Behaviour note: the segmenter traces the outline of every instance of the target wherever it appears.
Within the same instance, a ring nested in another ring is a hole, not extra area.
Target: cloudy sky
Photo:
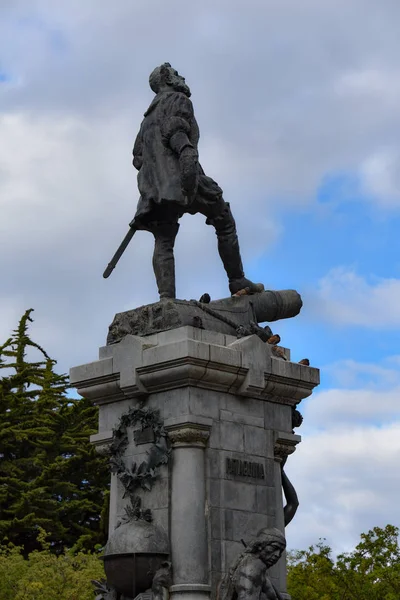
[[[0,7],[0,255],[1,259],[0,336],[4,340],[26,308],[35,308],[32,336],[56,359],[60,370],[96,359],[114,313],[157,300],[151,268],[152,239],[148,233],[138,233],[110,279],[102,280],[102,272],[126,231],[137,201],[136,176],[131,163],[131,148],[143,113],[153,97],[146,80],[153,67],[167,60],[187,77],[201,130],[200,154],[204,169],[221,184],[236,216],[247,274],[271,289],[297,288],[306,302],[299,318],[274,325],[296,361],[307,356],[321,370],[322,386],[303,405],[302,443],[286,468],[298,491],[302,507],[287,531],[289,547],[303,548],[325,536],[337,551],[352,549],[362,531],[389,522],[400,526],[398,510],[400,442],[400,189],[400,35],[400,4],[398,0],[229,0],[190,2],[179,0],[68,0],[2,0]],[[176,248],[178,298],[198,298],[207,290],[214,299],[228,294],[226,280],[216,252],[214,235],[200,216],[183,218]]]

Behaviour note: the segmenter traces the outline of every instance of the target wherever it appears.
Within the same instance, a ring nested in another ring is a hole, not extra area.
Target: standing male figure
[[[207,217],[206,223],[214,226],[218,241],[218,250],[229,281],[229,291],[233,294],[248,287],[249,293],[261,292],[265,287],[261,284],[255,284],[245,277],[240,254],[235,222],[228,203],[223,200],[222,190],[214,180],[205,175],[198,161],[198,150],[199,130],[190,99],[191,92],[184,79],[169,63],[165,63],[152,72],[149,79],[150,86],[156,95],[145,114],[133,150],[133,165],[138,171],[138,184],[140,195],[137,211],[133,223],[136,228],[151,231],[155,238],[153,266],[160,298],[176,298],[175,285],[174,245],[179,226],[178,220],[185,213],[200,213]]]

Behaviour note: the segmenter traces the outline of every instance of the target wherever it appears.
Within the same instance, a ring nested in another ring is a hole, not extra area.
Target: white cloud
[[[303,407],[304,425],[299,431],[304,439],[288,462],[287,471],[299,495],[300,507],[294,521],[287,528],[288,545],[292,548],[304,548],[325,536],[336,552],[348,551],[355,547],[361,532],[365,532],[375,526],[383,526],[388,523],[399,525],[397,505],[400,483],[397,474],[400,457],[400,385],[383,391],[360,388],[355,390],[333,389],[317,392],[305,402]]]
[[[385,66],[375,67],[372,66],[355,70],[345,71],[338,77],[335,86],[335,90],[337,94],[344,97],[348,96],[352,96],[359,101],[365,98],[371,98],[374,102],[386,103],[389,105],[396,106],[400,99],[400,78],[398,70],[385,68]]]
[[[389,420],[396,419],[400,420],[400,384],[388,391],[380,391],[376,389],[358,389],[354,390],[344,389],[331,389],[317,393],[315,398],[311,402],[312,406],[306,410],[310,412],[309,421],[309,426],[330,430],[348,429],[361,424],[375,424],[385,423]]]
[[[368,280],[359,275],[349,267],[337,267],[332,269],[319,281],[316,298],[310,294],[307,300],[309,311],[315,311],[319,315],[332,322],[343,325],[365,326],[371,328],[388,328],[400,326],[400,279],[392,278],[375,278]]]
[[[398,147],[391,148],[379,149],[363,161],[360,167],[359,173],[364,193],[371,196],[373,200],[385,207],[392,208],[400,207],[400,156]]]
[[[322,368],[323,372],[331,377],[335,386],[348,389],[356,389],[362,387],[367,387],[371,390],[386,390],[400,384],[400,355],[395,355],[387,357],[379,363],[365,362],[362,363],[352,359],[347,359],[338,361]]]
[[[253,195],[252,189],[256,184],[266,200],[303,204],[312,198],[325,173],[346,170],[357,171],[388,143],[398,148],[400,121],[397,108],[400,87],[396,61],[399,45],[396,27],[398,6],[390,0],[366,5],[361,0],[318,3],[310,0],[299,5],[293,0],[282,3],[252,1],[245,4],[231,1],[217,5],[208,0],[194,6],[189,16],[184,2],[176,0],[173,13],[163,1],[153,0],[143,4],[121,0],[116,6],[100,0],[74,1],[60,6],[46,0],[39,0],[28,7],[22,2],[9,3],[0,26],[0,46],[5,66],[23,84],[8,91],[4,98],[7,109],[66,110],[88,115],[99,110],[108,119],[110,115],[123,114],[137,122],[151,96],[146,87],[147,76],[153,66],[166,59],[171,60],[186,74],[193,90],[204,141],[214,136],[232,149],[230,174],[220,182],[229,189],[240,174],[243,187]],[[210,163],[210,169],[218,178],[219,168]],[[380,41],[371,46],[371,38]],[[149,44],[148,31],[153,33]]]

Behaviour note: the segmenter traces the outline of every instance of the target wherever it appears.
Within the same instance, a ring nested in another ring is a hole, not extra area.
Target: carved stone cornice
[[[167,429],[169,438],[173,448],[182,447],[196,447],[205,448],[210,434],[210,428],[196,423],[185,423],[180,425],[175,425]]]
[[[277,462],[281,462],[285,458],[294,453],[296,449],[296,445],[301,441],[301,436],[295,434],[291,434],[283,432],[278,432],[274,445],[274,458]]]
[[[104,431],[94,434],[90,436],[90,441],[95,447],[97,453],[101,455],[108,455],[109,453],[110,446],[112,442],[112,437],[113,433],[111,429],[110,431]]]
[[[273,355],[270,345],[263,343],[257,335],[237,339],[210,331],[204,331],[188,326],[143,338],[128,335],[120,342],[100,349],[100,360],[73,368],[70,372],[70,383],[85,397],[100,405],[128,398],[143,398],[147,395],[190,386],[209,390],[225,392],[296,407],[301,400],[309,396],[315,386],[319,384],[319,373],[318,369],[284,360]]]

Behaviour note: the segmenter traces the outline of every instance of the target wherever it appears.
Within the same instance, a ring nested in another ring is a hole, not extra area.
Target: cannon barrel
[[[251,329],[252,323],[271,322],[294,317],[299,313],[302,306],[301,296],[295,290],[283,290],[281,291],[266,291],[252,295],[234,296],[205,303],[172,299],[145,306],[116,315],[109,329],[107,344],[117,343],[127,335],[144,336],[171,329],[184,326],[193,326],[212,331],[236,335],[238,328]]]
[[[300,295],[294,290],[288,290],[274,291],[269,290],[251,295],[234,296],[210,302],[208,306],[217,313],[229,316],[240,325],[244,325],[249,324],[251,320],[259,323],[276,321],[281,319],[292,318],[299,314],[302,306],[302,300]]]
[[[283,319],[294,317],[299,314],[303,303],[300,295],[295,290],[267,291],[261,293],[255,294],[250,298],[256,318],[258,323],[266,322],[271,322]]]

